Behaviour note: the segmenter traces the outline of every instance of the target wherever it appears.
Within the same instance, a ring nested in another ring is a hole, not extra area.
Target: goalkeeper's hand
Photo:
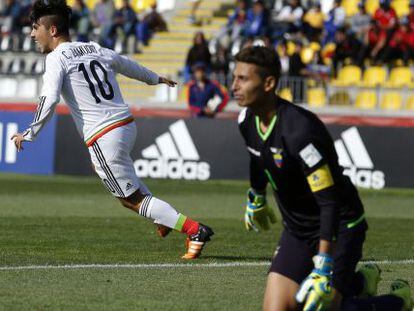
[[[315,265],[315,267],[311,273],[302,283],[295,297],[297,302],[303,305],[303,311],[315,311],[328,310],[331,303],[334,297],[334,294],[331,285],[333,259],[327,254],[320,253],[313,258]]]
[[[245,214],[244,217],[245,226],[248,231],[253,230],[257,232],[260,231],[259,227],[264,230],[269,230],[269,221],[274,224],[276,221],[276,216],[273,209],[268,206],[266,200],[266,195],[257,194],[253,189],[249,189],[248,194]]]

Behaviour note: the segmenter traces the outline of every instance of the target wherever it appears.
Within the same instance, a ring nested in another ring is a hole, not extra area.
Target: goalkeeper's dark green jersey
[[[251,187],[257,190],[264,190],[269,182],[272,186],[283,218],[283,224],[289,232],[301,239],[312,240],[320,238],[330,241],[334,240],[339,230],[352,228],[364,220],[363,206],[356,189],[347,176],[343,175],[343,169],[339,164],[333,141],[323,123],[311,112],[279,98],[276,103],[276,115],[271,122],[266,133],[262,133],[260,127],[260,120],[249,107],[242,110],[239,116],[239,127],[250,155],[250,175]]]

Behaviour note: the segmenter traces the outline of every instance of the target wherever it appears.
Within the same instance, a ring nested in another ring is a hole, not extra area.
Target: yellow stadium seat
[[[375,12],[379,7],[379,0],[367,0],[365,4],[365,6],[367,13],[373,16]]]
[[[373,91],[361,91],[357,96],[356,98],[355,107],[361,109],[373,109],[376,107],[377,97],[375,92]]]
[[[342,0],[341,5],[344,9],[347,17],[350,17],[358,13],[358,4],[359,0]]]
[[[345,66],[339,70],[337,79],[336,79],[332,81],[332,85],[337,86],[349,86],[354,85],[360,82],[362,74],[361,68],[357,66],[353,65],[348,65],[350,66]]]
[[[320,43],[316,42],[315,43],[314,41],[310,43],[309,46],[314,52],[319,52],[321,50],[321,46]]]
[[[405,107],[408,110],[414,110],[414,94],[412,95],[410,95],[407,99]]]
[[[365,71],[363,75],[363,79],[359,85],[365,87],[374,87],[378,85],[383,85],[386,80],[387,73],[385,69],[383,67],[377,66],[371,66],[373,67],[368,67]]]
[[[332,61],[332,58],[335,51],[336,47],[335,43],[330,42],[324,46],[321,52],[322,59],[324,64],[327,65],[331,65]]]
[[[391,3],[391,7],[395,10],[398,17],[401,18],[409,14],[409,0],[393,0]]]
[[[409,67],[396,67],[391,70],[390,74],[389,79],[384,85],[384,86],[389,87],[405,87],[403,86],[411,87],[414,85],[412,81],[413,76],[411,71]]]
[[[323,107],[326,103],[326,94],[324,89],[322,88],[313,88],[307,90],[307,101],[310,107]]]
[[[290,88],[286,87],[286,88],[281,89],[278,93],[279,96],[284,99],[291,102],[293,101],[293,96]]]
[[[291,56],[295,53],[296,44],[294,42],[290,41],[288,41],[287,44],[287,53],[290,57]]]
[[[388,92],[383,95],[380,106],[382,110],[400,110],[402,107],[402,98],[400,93],[398,92]]]
[[[301,50],[300,54],[302,62],[305,64],[308,64],[313,60],[315,52],[314,51],[311,47],[303,47]]]

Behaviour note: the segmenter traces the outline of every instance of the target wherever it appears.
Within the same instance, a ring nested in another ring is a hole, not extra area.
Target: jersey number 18
[[[101,95],[105,100],[110,100],[114,98],[114,92],[113,88],[108,79],[108,75],[105,69],[102,64],[95,60],[92,60],[89,65],[91,74],[92,73],[93,77],[97,84]],[[87,70],[84,63],[81,63],[78,68],[78,71],[82,71],[83,74],[89,86],[91,92],[97,103],[101,103],[101,100],[97,94],[95,87],[90,78]],[[102,72],[104,81],[102,82],[100,76],[99,78],[97,71],[98,67]],[[107,92],[104,87],[103,82],[107,85]]]

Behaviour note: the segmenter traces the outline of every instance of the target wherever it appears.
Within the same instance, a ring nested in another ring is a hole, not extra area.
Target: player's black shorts
[[[352,291],[350,287],[354,274],[356,266],[362,256],[362,249],[368,224],[364,221],[352,229],[345,229],[339,233],[333,256],[334,258],[333,281],[333,287],[336,289],[345,297],[349,296]],[[295,237],[285,229],[282,233],[276,253],[271,263],[270,272],[275,272],[285,276],[299,284],[306,278],[314,267],[312,257],[317,254],[317,250],[318,241],[311,245]]]

